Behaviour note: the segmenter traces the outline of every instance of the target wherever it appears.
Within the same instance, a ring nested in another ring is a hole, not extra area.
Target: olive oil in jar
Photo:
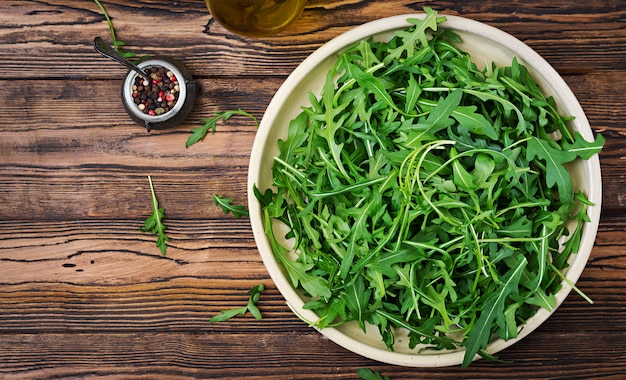
[[[270,36],[280,32],[286,28],[301,15],[307,0],[205,0],[212,17],[228,30],[241,35],[252,37],[261,37]]]

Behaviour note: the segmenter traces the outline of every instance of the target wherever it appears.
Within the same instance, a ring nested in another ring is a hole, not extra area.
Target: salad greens
[[[98,6],[101,10],[107,22],[112,40],[112,46],[119,54],[128,59],[132,59],[137,58],[137,54],[133,52],[122,50],[127,44],[123,41],[118,39],[116,36],[115,30],[111,19],[108,13],[102,3],[98,0],[93,0]]]
[[[148,177],[151,193],[152,206],[153,210],[152,214],[145,220],[144,225],[140,230],[144,232],[150,232],[153,234],[157,235],[156,245],[161,251],[162,255],[166,255],[167,243],[170,240],[165,231],[167,227],[163,224],[164,212],[164,208],[159,208],[158,201],[154,189],[151,176]]]
[[[243,216],[248,217],[249,213],[248,209],[244,206],[240,205],[232,204],[234,198],[228,198],[221,196],[215,193],[213,196],[214,205],[222,207],[221,208],[225,214],[232,213],[237,219]]]
[[[504,339],[515,338],[528,318],[540,307],[553,310],[568,258],[578,250],[589,199],[575,188],[564,165],[578,159],[587,159],[601,150],[605,139],[600,135],[592,143],[566,128],[570,118],[559,115],[553,98],[545,97],[525,67],[515,59],[506,68],[492,64],[480,70],[458,46],[461,37],[437,26],[445,19],[428,7],[424,19],[409,19],[410,26],[386,42],[362,40],[340,55],[326,79],[320,96],[309,94],[309,105],[289,124],[287,140],[278,140],[280,154],[274,159],[272,188],[254,190],[263,210],[266,231],[277,261],[285,267],[293,284],[311,297],[305,307],[320,315],[314,325],[321,329],[354,321],[364,329],[366,323],[377,326],[388,348],[394,350],[394,329],[403,328],[409,332],[411,348],[453,349],[465,348],[464,366],[468,366],[477,354],[494,359],[484,350],[495,335]],[[282,247],[273,229],[273,219],[285,223],[295,247]]]
[[[191,130],[192,134],[188,138],[186,144],[186,148],[188,148],[192,145],[203,140],[210,129],[214,133],[216,130],[217,124],[220,120],[227,121],[234,115],[244,116],[249,118],[253,120],[258,128],[258,122],[256,118],[251,114],[240,109],[238,110],[233,110],[217,112],[214,117],[206,118],[202,119],[204,123],[202,126],[195,128]]]
[[[212,317],[209,322],[212,323],[219,322],[223,322],[237,316],[242,316],[249,312],[258,320],[262,320],[262,315],[260,311],[256,305],[260,298],[260,296],[264,289],[264,284],[260,284],[250,289],[246,294],[250,295],[247,305],[239,308],[235,308],[223,310],[218,314]]]
[[[358,370],[357,368],[357,373],[361,379],[366,380],[390,380],[390,378],[386,376],[383,377],[379,372],[376,372],[368,368],[359,368]]]

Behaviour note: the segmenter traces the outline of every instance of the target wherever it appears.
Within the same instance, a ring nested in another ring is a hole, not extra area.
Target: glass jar
[[[162,129],[174,126],[182,122],[189,115],[194,103],[197,89],[195,82],[182,63],[170,57],[158,56],[141,60],[137,65],[149,74],[154,73],[154,78],[144,78],[132,70],[128,71],[122,87],[122,98],[124,107],[128,114],[136,123],[145,127],[148,132],[154,129]]]
[[[204,0],[213,18],[230,31],[242,35],[252,37],[264,37],[273,35],[285,29],[298,18],[299,18],[306,4],[307,0]]]

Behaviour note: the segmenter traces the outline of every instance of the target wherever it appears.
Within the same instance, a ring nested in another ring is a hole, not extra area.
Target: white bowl
[[[408,27],[407,18],[423,18],[425,14],[411,14],[385,18],[359,26],[335,38],[317,50],[297,67],[277,92],[268,107],[260,124],[251,152],[248,181],[248,198],[251,222],[255,240],[264,263],[272,279],[292,310],[305,321],[316,321],[319,317],[312,311],[301,308],[305,302],[300,293],[293,288],[285,271],[277,262],[264,231],[262,210],[253,193],[254,184],[261,190],[271,187],[273,158],[278,155],[277,139],[286,139],[289,122],[301,112],[301,106],[308,105],[307,95],[309,91],[319,95],[326,75],[336,59],[336,55],[356,42],[373,36],[380,41],[390,39],[395,31]],[[575,96],[562,78],[544,59],[528,46],[514,37],[498,29],[479,22],[456,16],[446,15],[447,20],[438,27],[454,30],[464,40],[460,47],[469,53],[476,64],[494,62],[500,66],[509,66],[514,56],[527,68],[544,93],[554,97],[560,114],[576,116],[569,126],[574,131],[580,132],[586,140],[593,141],[593,135],[587,119]],[[326,328],[319,331],[328,338],[347,349],[368,358],[390,364],[415,367],[430,367],[456,365],[462,363],[465,350],[447,351],[416,351],[408,348],[408,339],[397,336],[393,352],[385,347],[376,328],[372,328],[365,334],[353,323],[336,328]],[[583,190],[594,205],[587,209],[591,222],[585,225],[579,252],[573,255],[566,276],[570,283],[576,283],[586,264],[594,243],[600,217],[601,199],[601,176],[598,156],[594,155],[591,159],[585,161],[579,160],[569,168],[574,187]],[[496,339],[489,344],[486,352],[495,353],[517,342],[529,334],[548,318],[551,313],[541,308],[534,316],[528,319],[518,337],[507,341]],[[562,287],[556,295],[557,307],[562,303],[573,288],[563,281]]]

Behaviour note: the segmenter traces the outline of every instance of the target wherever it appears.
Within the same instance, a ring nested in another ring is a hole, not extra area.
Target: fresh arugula
[[[250,296],[247,305],[239,308],[235,308],[223,310],[218,314],[214,316],[210,319],[209,323],[223,322],[237,316],[242,316],[249,312],[258,320],[262,320],[262,315],[260,311],[256,305],[259,300],[261,294],[264,290],[264,284],[259,284],[249,290],[246,294]]]
[[[366,380],[390,380],[390,378],[386,376],[383,377],[379,372],[376,372],[368,368],[359,368],[358,370],[357,368],[357,373],[361,379]]]
[[[570,118],[559,115],[553,99],[544,95],[525,67],[514,59],[509,67],[490,65],[480,70],[458,46],[461,37],[437,26],[445,19],[426,7],[424,20],[409,19],[410,26],[387,41],[362,40],[340,55],[327,76],[320,95],[309,94],[310,103],[289,125],[286,140],[278,140],[279,155],[274,158],[272,188],[253,190],[263,209],[265,230],[277,261],[284,266],[292,283],[311,297],[304,307],[315,311],[320,318],[315,324],[319,329],[354,321],[365,330],[365,323],[377,326],[386,345],[393,350],[395,328],[408,330],[411,348],[443,350],[465,347],[463,366],[468,366],[477,354],[495,360],[485,349],[494,336],[513,339],[539,307],[553,310],[569,257],[577,252],[590,201],[575,188],[564,165],[599,153],[605,141],[601,134],[591,143],[567,128]],[[295,244],[284,248],[273,227],[273,220],[285,224],[290,232],[284,237]]]
[[[145,221],[141,231],[146,232],[150,232],[153,234],[157,235],[156,245],[161,251],[162,255],[166,255],[167,244],[170,240],[165,231],[167,227],[163,224],[164,212],[164,208],[159,208],[158,201],[154,189],[151,176],[148,176],[149,184],[151,192],[151,196],[153,212]]]
[[[126,42],[117,39],[114,27],[111,19],[108,13],[105,8],[99,0],[93,0],[98,5],[102,12],[107,22],[112,40],[112,45],[117,52],[124,57],[130,59],[134,58],[138,55],[133,52],[123,50],[122,48],[126,46]]]
[[[249,216],[249,212],[246,207],[239,205],[232,204],[234,198],[229,198],[223,197],[217,194],[214,194],[213,197],[214,204],[221,207],[225,214],[231,213],[237,218],[244,216]]]
[[[202,119],[204,123],[202,126],[191,130],[192,134],[188,138],[186,144],[186,148],[188,148],[192,145],[203,140],[210,129],[213,133],[216,131],[217,123],[222,120],[223,121],[228,121],[232,116],[236,115],[248,117],[254,121],[258,128],[258,121],[254,115],[240,109],[238,110],[234,110],[218,112],[213,117],[207,118]]]

